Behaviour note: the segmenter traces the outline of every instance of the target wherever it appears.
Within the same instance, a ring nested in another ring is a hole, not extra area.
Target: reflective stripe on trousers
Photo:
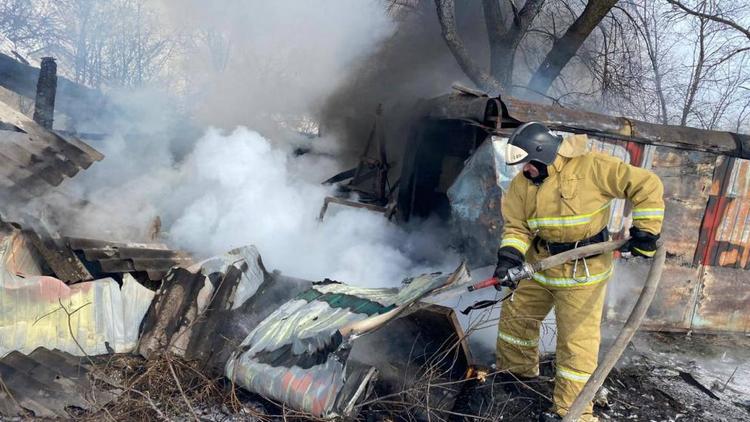
[[[498,330],[498,339],[502,340],[509,343],[519,346],[528,347],[536,347],[538,344],[538,339],[531,340],[527,340],[516,337]]]
[[[558,366],[556,371],[556,375],[561,378],[567,379],[572,381],[581,382],[587,382],[591,374],[574,370],[560,366]]]

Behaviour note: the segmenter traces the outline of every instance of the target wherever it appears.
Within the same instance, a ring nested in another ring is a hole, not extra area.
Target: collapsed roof
[[[373,289],[359,288],[328,280],[319,283],[291,278],[265,270],[255,247],[244,247],[186,268],[174,268],[166,277],[143,323],[139,352],[146,357],[155,357],[167,351],[189,359],[198,359],[223,372],[236,384],[263,396],[318,417],[351,416],[357,412],[356,404],[374,387],[384,394],[392,393],[405,382],[403,375],[421,368],[423,361],[432,360],[443,369],[443,381],[455,381],[464,377],[470,361],[464,337],[452,310],[434,305],[409,314],[418,300],[434,290],[469,279],[463,266],[451,275],[430,274],[406,280],[401,289]],[[436,389],[435,410],[450,410],[457,393],[447,394],[445,389]],[[409,382],[418,382],[418,374],[414,373]]]
[[[94,162],[103,160],[104,156],[96,150],[73,136],[60,134],[46,129],[24,115],[0,101],[0,186],[3,192],[0,196],[5,200],[16,199],[30,199],[60,185],[65,179],[75,176],[79,171],[89,168]]]

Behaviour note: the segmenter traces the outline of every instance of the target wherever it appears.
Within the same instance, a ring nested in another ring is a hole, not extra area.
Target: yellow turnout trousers
[[[554,411],[563,417],[597,366],[600,337],[600,325],[606,289],[606,281],[580,287],[553,287],[545,286],[534,280],[524,280],[519,285],[514,294],[512,301],[506,301],[502,306],[497,343],[497,365],[499,370],[506,370],[518,376],[527,377],[539,376],[539,352],[538,348],[541,322],[554,306],[557,326],[557,344],[555,385],[553,397]],[[585,421],[596,420],[592,413],[593,404],[589,404],[580,420]]]

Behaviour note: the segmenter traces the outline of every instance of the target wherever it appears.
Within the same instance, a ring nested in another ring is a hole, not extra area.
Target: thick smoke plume
[[[356,64],[357,71],[346,74],[344,79],[331,94],[316,115],[320,118],[323,130],[337,136],[347,152],[358,154],[363,148],[372,121],[365,116],[371,116],[379,104],[383,105],[385,120],[388,124],[386,139],[397,160],[405,141],[408,122],[419,100],[434,97],[448,92],[452,84],[457,82],[467,86],[474,86],[461,70],[442,38],[434,3],[430,1],[410,2],[411,6],[396,9],[393,14],[398,25],[393,35],[379,44],[372,54]],[[457,27],[464,36],[464,41],[478,60],[487,56],[488,48],[480,3],[457,2],[456,13]]]
[[[275,116],[298,118],[313,114],[333,91],[356,69],[356,64],[372,53],[373,49],[391,35],[395,26],[383,3],[377,0],[351,1],[302,2],[289,0],[269,1],[248,1],[222,0],[207,2],[196,0],[163,0],[168,21],[192,35],[191,48],[180,65],[185,67],[186,81],[185,90],[193,101],[189,105],[200,122],[229,129],[239,125],[266,130]]]
[[[184,97],[191,100],[180,109],[156,87],[128,93],[109,92],[116,112],[100,126],[110,129],[110,137],[93,145],[105,153],[106,159],[69,182],[63,195],[57,193],[41,200],[40,208],[55,209],[62,234],[127,241],[148,241],[153,228],[160,226],[158,239],[175,248],[188,250],[199,258],[222,253],[233,247],[250,244],[257,245],[268,268],[310,279],[334,278],[354,284],[374,286],[395,286],[406,276],[434,270],[452,270],[460,260],[449,252],[447,235],[434,222],[418,223],[413,227],[398,227],[379,214],[332,205],[323,222],[316,221],[324,198],[332,192],[319,183],[344,168],[338,157],[342,140],[331,135],[310,139],[292,130],[299,119],[315,115],[321,104],[373,50],[392,34],[394,23],[381,2],[238,2],[226,0],[208,4],[165,1],[163,10],[170,23],[186,25],[196,37],[194,48],[177,65],[187,68]],[[318,152],[297,157],[292,150],[303,143]]]
[[[397,285],[404,276],[431,270],[435,266],[456,265],[458,258],[446,255],[445,248],[435,247],[448,240],[437,227],[420,227],[418,231],[411,232],[387,221],[381,214],[332,206],[322,223],[316,220],[324,197],[332,192],[318,181],[338,169],[335,159],[313,155],[296,157],[289,143],[274,143],[243,126],[229,132],[210,128],[196,143],[193,150],[182,162],[171,167],[154,167],[131,179],[113,191],[109,185],[90,192],[91,197],[108,197],[107,210],[119,218],[140,222],[140,227],[147,228],[149,221],[158,215],[166,228],[161,237],[173,246],[186,249],[200,256],[210,256],[241,245],[254,244],[259,248],[267,266],[295,276],[316,279],[327,277],[362,285]],[[70,231],[97,229],[78,217],[70,227]]]

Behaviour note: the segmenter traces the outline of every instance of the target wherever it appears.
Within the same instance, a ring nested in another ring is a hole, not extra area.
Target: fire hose
[[[644,285],[633,309],[615,341],[586,383],[564,417],[562,422],[574,422],[580,417],[586,407],[590,403],[610,372],[621,356],[625,348],[639,328],[646,313],[655,295],[664,267],[666,255],[666,251],[662,243],[658,241],[656,250]],[[627,239],[598,243],[577,248],[543,259],[533,264],[526,263],[508,271],[507,281],[514,284],[523,279],[530,278],[534,273],[558,266],[570,261],[612,251],[620,248],[626,243]],[[502,282],[493,277],[467,287],[470,291],[492,286]],[[511,296],[507,295],[503,300]]]
[[[489,278],[467,287],[468,291],[474,291],[506,282],[516,285],[520,280],[532,278],[533,274],[555,267],[559,266],[567,262],[613,251],[620,248],[626,243],[628,239],[624,239],[598,243],[588,245],[569,250],[540,260],[533,264],[526,263],[508,270],[508,274],[504,280],[499,280],[493,276]]]
[[[569,409],[562,421],[571,422],[578,420],[588,403],[592,401],[596,393],[603,383],[611,370],[617,362],[628,344],[639,327],[655,295],[665,263],[666,251],[662,243],[657,243],[657,249],[652,261],[646,281],[636,303],[627,320],[613,344],[586,383],[584,387]]]

